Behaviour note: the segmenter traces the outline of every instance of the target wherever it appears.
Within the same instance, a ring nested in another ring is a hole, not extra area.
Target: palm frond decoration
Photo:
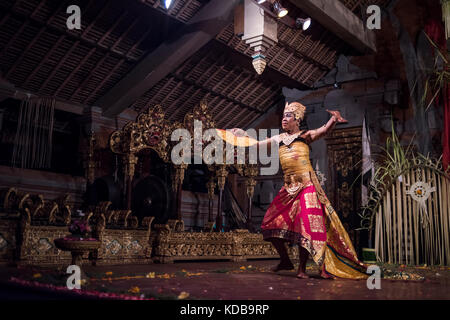
[[[368,205],[362,208],[361,221],[361,229],[373,230],[375,213],[378,208],[379,202],[392,183],[396,179],[412,166],[411,162],[415,158],[412,149],[413,138],[405,150],[401,144],[395,130],[393,121],[391,118],[391,127],[392,135],[386,139],[386,147],[380,147],[383,152],[380,159],[376,164],[375,175],[374,173],[373,182],[369,195]]]
[[[450,81],[450,67],[448,53],[443,51],[427,34],[428,33],[424,32],[425,35],[428,40],[436,53],[434,60],[434,64],[433,68],[426,77],[424,85],[424,92],[420,102],[427,112],[436,99],[442,92],[442,91]]]
[[[445,29],[446,39],[449,39],[450,37],[450,0],[441,0],[442,8],[442,13],[443,19],[445,23]]]

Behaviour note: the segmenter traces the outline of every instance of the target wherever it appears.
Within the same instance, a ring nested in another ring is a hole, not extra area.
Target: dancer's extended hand
[[[234,128],[230,130],[233,134],[234,135],[237,137],[244,137],[248,136],[246,132],[242,129],[238,128]]]
[[[339,111],[332,110],[328,110],[328,108],[326,111],[336,118],[337,122],[342,123],[346,123],[349,121],[345,119],[341,116],[341,115]]]

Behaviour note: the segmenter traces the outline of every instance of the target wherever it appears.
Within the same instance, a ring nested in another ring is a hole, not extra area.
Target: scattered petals
[[[190,272],[186,273],[186,276],[189,276],[187,277],[192,276],[199,276],[204,274],[202,273],[188,273]]]
[[[181,299],[179,300],[185,299],[189,297],[189,293],[188,293],[184,291],[183,292],[182,291],[178,297],[178,299]]]
[[[134,287],[133,287],[128,290],[128,292],[133,293],[140,293],[140,288],[136,286]]]
[[[79,280],[77,281],[80,285],[84,285],[88,282],[84,279]]]
[[[72,289],[74,290],[69,290],[67,287],[57,286],[50,284],[46,284],[40,283],[36,281],[29,281],[20,279],[15,277],[11,277],[10,282],[16,283],[23,286],[28,287],[33,287],[42,288],[54,291],[70,293],[88,297],[94,297],[106,299],[123,300],[154,300],[154,298],[143,298],[143,294],[139,297],[122,294],[110,293],[94,291],[82,290]]]

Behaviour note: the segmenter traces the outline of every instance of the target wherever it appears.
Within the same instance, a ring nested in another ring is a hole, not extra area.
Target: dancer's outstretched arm
[[[259,141],[251,137],[242,129],[238,128],[235,128],[230,130],[231,135],[227,135],[225,130],[216,129],[219,136],[225,141],[233,145],[246,147],[253,146],[257,144],[259,148],[260,147],[271,147],[271,142],[279,142],[278,135]]]
[[[317,140],[331,131],[337,123],[347,123],[348,121],[342,117],[339,111],[333,111],[327,110],[325,111],[329,112],[332,116],[328,122],[323,126],[319,128],[312,130],[307,131],[303,136],[310,142],[316,141]]]

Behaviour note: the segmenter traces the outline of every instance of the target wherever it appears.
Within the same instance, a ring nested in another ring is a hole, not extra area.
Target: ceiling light
[[[176,2],[172,0],[161,0],[161,3],[165,9],[169,9],[173,2]]]
[[[260,4],[264,3],[266,0],[257,0],[257,3]]]
[[[311,23],[312,22],[310,18],[305,19],[299,18],[297,18],[296,21],[296,27],[299,28],[301,27],[304,31],[306,30],[310,27]]]
[[[273,4],[273,10],[279,19],[287,15],[288,11],[286,8],[282,7],[282,6],[279,1],[275,1]]]

